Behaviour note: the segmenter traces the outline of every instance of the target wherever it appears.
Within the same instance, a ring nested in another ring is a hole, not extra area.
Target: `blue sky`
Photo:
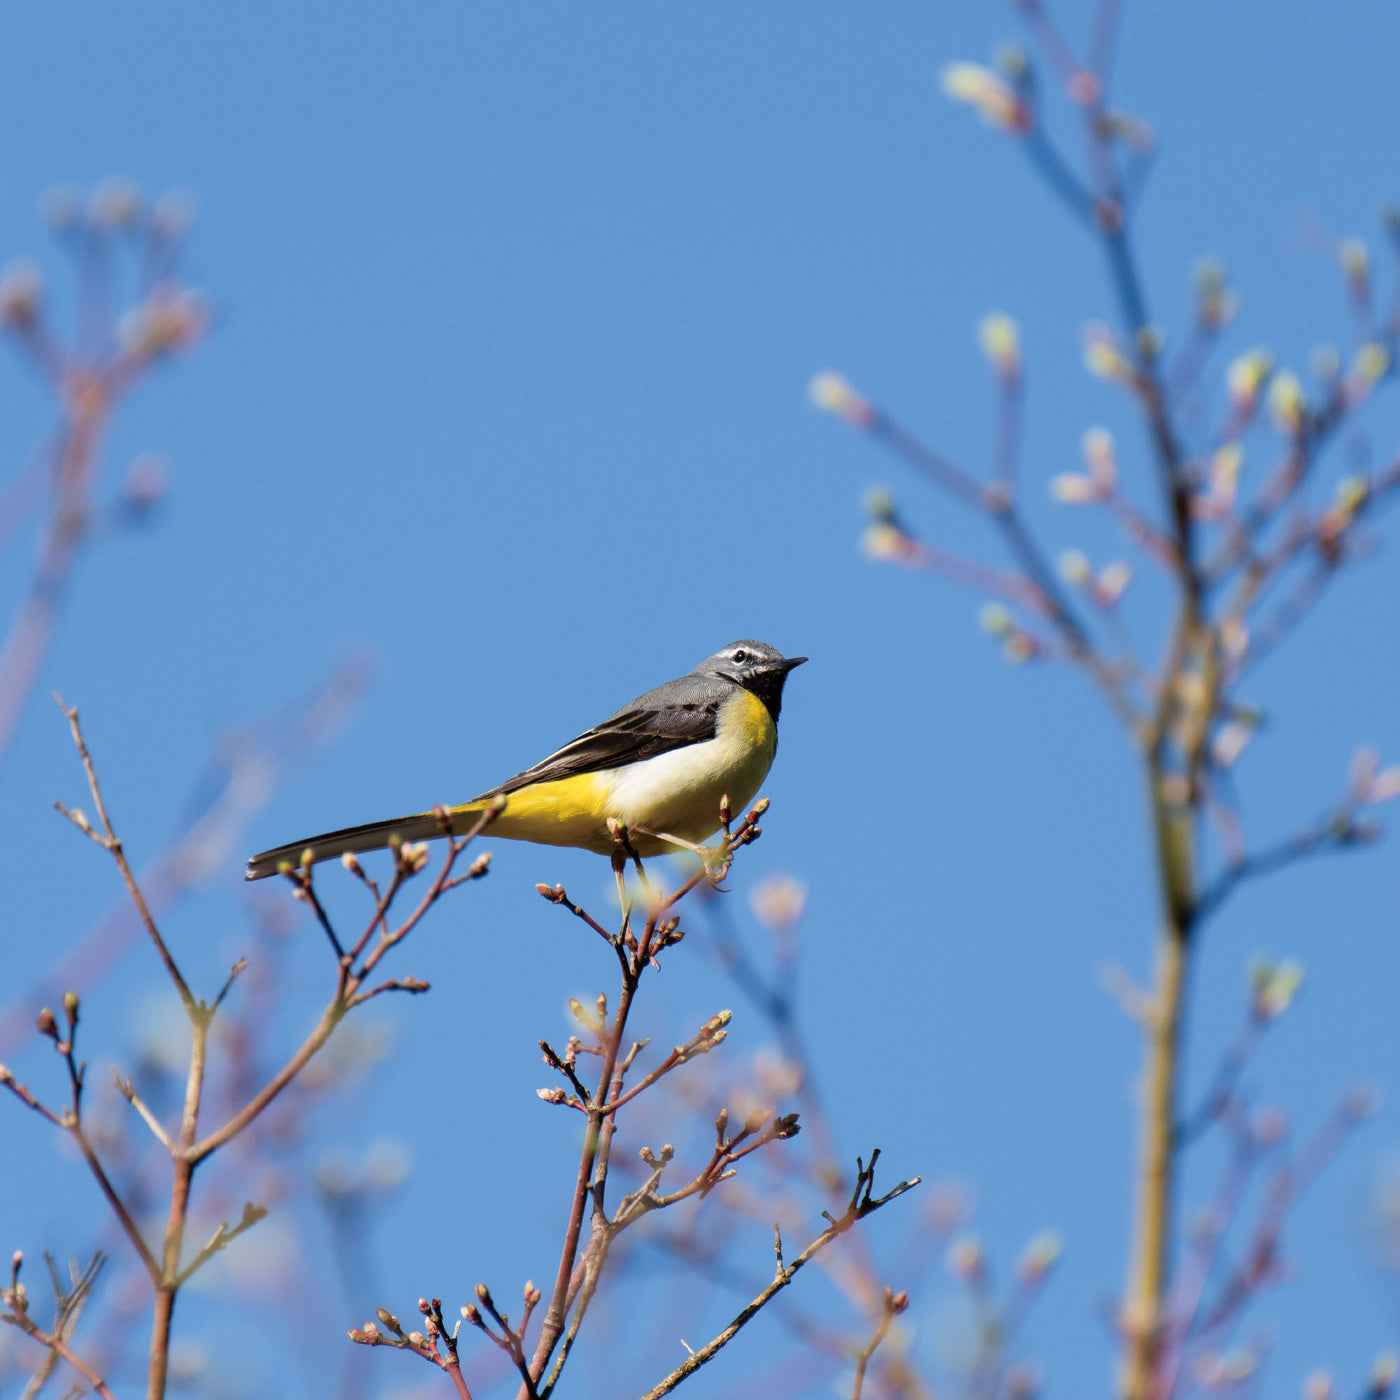
[[[171,461],[172,493],[152,530],[98,543],[84,559],[42,682],[81,704],[122,831],[138,859],[165,841],[217,734],[298,694],[352,649],[373,654],[377,680],[341,741],[301,772],[249,832],[249,849],[478,792],[735,636],[812,656],[790,685],[765,837],[734,882],[736,910],[761,874],[790,870],[810,886],[802,996],[827,1094],[851,1155],[879,1142],[893,1172],[969,1182],[988,1246],[1005,1262],[1041,1226],[1062,1230],[1069,1252],[1026,1338],[1056,1393],[1103,1391],[1112,1355],[1098,1312],[1122,1274],[1137,1045],[1097,974],[1112,959],[1145,976],[1152,909],[1142,802],[1130,753],[1079,679],[1047,668],[1007,669],[975,624],[976,596],[869,562],[859,551],[862,492],[883,482],[927,538],[990,552],[973,521],[806,402],[810,375],[834,366],[969,468],[987,460],[994,398],[974,329],[991,308],[1021,320],[1028,363],[1028,510],[1052,546],[1109,547],[1038,485],[1075,465],[1082,431],[1100,421],[1119,429],[1127,479],[1149,503],[1143,457],[1111,389],[1083,373],[1080,328],[1113,312],[1095,252],[1003,140],[942,99],[936,74],[952,58],[985,59],[1017,26],[1003,6],[774,4],[759,7],[255,6],[214,10],[11,8],[0,22],[9,70],[0,98],[0,250],[36,254],[60,289],[64,270],[33,212],[43,190],[121,173],[152,193],[178,186],[199,202],[188,267],[215,311],[208,343],[139,393],[112,435],[111,467],[151,448]],[[1129,11],[1116,93],[1162,140],[1137,233],[1157,320],[1179,335],[1196,257],[1223,256],[1245,300],[1230,349],[1265,343],[1302,368],[1312,345],[1350,335],[1340,276],[1307,229],[1376,237],[1379,207],[1397,196],[1391,89],[1400,18],[1381,4],[1193,3]],[[372,1233],[383,1302],[547,1274],[558,1229],[530,1195],[560,1176],[480,1146],[542,1132],[536,1037],[564,1033],[564,998],[596,989],[607,968],[530,888],[544,878],[603,901],[607,866],[592,856],[497,843],[493,876],[438,914],[403,964],[436,984],[430,998],[383,1009],[397,1048],[351,1111],[326,1111],[321,1131],[352,1155],[382,1135],[405,1142],[416,1173]],[[1199,970],[1190,1075],[1201,1086],[1238,1020],[1246,960],[1259,950],[1303,959],[1310,984],[1253,1072],[1260,1097],[1308,1128],[1350,1082],[1396,1091],[1397,863],[1387,846],[1291,873],[1240,898],[1210,930]],[[1240,772],[1252,832],[1277,838],[1326,808],[1359,741],[1400,753],[1395,561],[1385,551],[1342,585],[1255,684],[1272,721]],[[1369,1197],[1400,1141],[1388,1108],[1304,1203],[1287,1236],[1298,1276],[1261,1308],[1276,1338],[1268,1393],[1289,1394],[1317,1364],[1356,1378],[1400,1333],[1396,1294],[1363,1248]],[[60,717],[36,699],[0,776],[12,871],[6,985],[18,990],[109,907],[114,877],[48,809],[79,786]],[[4,1240],[77,1250],[97,1212],[75,1172],[55,1202],[53,1145],[39,1123],[9,1119]],[[247,925],[234,858],[169,928],[194,978],[213,984]],[[92,1060],[120,1062],[160,1003],[144,953],[90,991]],[[662,1039],[732,999],[696,951],[680,953],[656,1011]],[[0,367],[2,460],[17,463],[40,440],[47,406],[30,375]],[[1373,462],[1393,451],[1396,412],[1383,400],[1365,418]],[[425,1233],[412,1222],[436,1190],[466,1217]],[[438,1113],[408,1106],[432,1064],[447,1086]],[[945,1286],[935,1275],[915,1309],[932,1336]],[[740,1015],[731,1046],[750,1054],[764,1033]],[[1207,1190],[1209,1156],[1190,1178],[1188,1201]],[[18,1063],[30,1079],[52,1072],[31,1050]],[[13,597],[24,550],[0,566]],[[1134,602],[1147,642],[1157,610]],[[1086,6],[1058,7],[1078,35]]]

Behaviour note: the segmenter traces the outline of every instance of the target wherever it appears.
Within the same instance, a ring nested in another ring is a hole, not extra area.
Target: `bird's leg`
[[[612,854],[611,861],[617,884],[619,899],[622,912],[622,932],[624,939],[627,933],[630,915],[630,906],[625,886],[626,856],[619,850]]]
[[[634,865],[646,897],[649,909],[655,901],[654,891],[648,879],[640,857],[633,852]]]
[[[713,871],[718,863],[716,859],[717,852],[722,858],[724,847],[709,847],[686,840],[667,833],[635,825],[632,830],[690,851],[700,860],[705,871],[707,879],[714,883]]]

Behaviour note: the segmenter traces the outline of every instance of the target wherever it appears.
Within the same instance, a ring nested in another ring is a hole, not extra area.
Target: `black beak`
[[[796,667],[806,662],[810,658],[804,657],[796,657],[794,658],[787,658],[782,661],[778,668],[785,674]]]

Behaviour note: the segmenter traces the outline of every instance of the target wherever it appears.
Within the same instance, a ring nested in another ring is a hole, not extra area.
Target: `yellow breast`
[[[577,846],[610,855],[616,848],[606,823],[610,817],[699,844],[718,830],[721,798],[727,795],[737,816],[755,797],[773,762],[777,741],[776,724],[763,703],[749,692],[737,687],[721,706],[714,738],[615,769],[536,784],[511,794],[505,811],[492,826],[492,835],[549,844]],[[646,857],[675,851],[675,846],[634,832],[631,844]]]

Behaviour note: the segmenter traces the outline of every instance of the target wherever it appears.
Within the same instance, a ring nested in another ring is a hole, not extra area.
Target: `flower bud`
[[[993,313],[983,318],[979,326],[979,339],[983,350],[997,375],[1005,380],[1019,377],[1021,370],[1020,332],[1017,323],[1010,317],[1002,313]]]
[[[1086,504],[1100,499],[1102,494],[1101,489],[1091,477],[1076,473],[1062,473],[1052,478],[1049,488],[1052,498],[1063,504]]]
[[[1394,1386],[1400,1370],[1400,1358],[1394,1351],[1386,1351],[1377,1356],[1372,1367],[1369,1384],[1371,1396],[1379,1398],[1388,1394]]]
[[[1004,637],[1013,631],[1015,626],[1013,615],[1004,605],[997,603],[986,603],[979,611],[978,618],[979,626],[992,636]]]
[[[1056,1231],[1045,1231],[1032,1238],[1023,1251],[1017,1263],[1017,1273],[1024,1282],[1033,1284],[1041,1282],[1058,1260],[1063,1251],[1063,1239]]]
[[[1130,383],[1134,376],[1133,366],[1110,329],[1100,323],[1092,323],[1085,329],[1085,364],[1090,373],[1100,378],[1117,383]]]
[[[1113,436],[1105,427],[1094,427],[1084,434],[1083,449],[1091,477],[1095,485],[1105,490],[1112,490],[1116,484],[1116,468]]]
[[[1307,407],[1299,380],[1292,371],[1284,370],[1274,376],[1270,388],[1270,405],[1275,425],[1279,432],[1289,437],[1296,437],[1301,432],[1306,415]]]
[[[1100,602],[1108,606],[1116,605],[1133,578],[1131,566],[1124,561],[1118,560],[1109,563],[1101,570],[1095,583],[1095,590]]]
[[[867,428],[875,421],[876,413],[872,406],[838,372],[826,371],[815,376],[809,384],[809,398],[814,405],[841,418],[853,427]]]
[[[1081,587],[1092,579],[1092,568],[1086,555],[1078,549],[1069,549],[1062,552],[1058,561],[1058,569],[1062,578],[1072,586]]]
[[[1245,414],[1253,411],[1260,389],[1273,371],[1273,357],[1264,349],[1255,349],[1238,358],[1229,365],[1227,372],[1227,385],[1232,403],[1237,412]]]
[[[1358,239],[1349,239],[1342,242],[1338,251],[1339,261],[1346,277],[1352,283],[1366,283],[1369,273],[1369,254],[1366,244]]]
[[[94,191],[91,202],[91,216],[94,223],[130,231],[139,224],[142,212],[141,194],[134,184],[119,177],[108,177],[100,182]]]
[[[42,278],[37,265],[28,259],[14,259],[0,270],[0,325],[22,331],[30,329],[38,319],[42,296]]]
[[[946,1258],[947,1267],[954,1277],[965,1283],[978,1283],[984,1278],[985,1260],[981,1244],[976,1235],[966,1234],[955,1239],[949,1247]]]
[[[1310,1372],[1304,1380],[1302,1388],[1303,1400],[1334,1400],[1334,1387],[1330,1373],[1320,1369]]]
[[[940,76],[941,85],[946,95],[952,99],[972,106],[982,120],[995,128],[1015,133],[1025,132],[1030,126],[1030,110],[1005,80],[988,68],[968,62],[956,62],[945,66]]]
[[[800,920],[805,908],[807,893],[806,886],[791,876],[783,874],[775,874],[767,877],[754,888],[750,902],[755,915],[764,926],[773,931],[790,931]]]

